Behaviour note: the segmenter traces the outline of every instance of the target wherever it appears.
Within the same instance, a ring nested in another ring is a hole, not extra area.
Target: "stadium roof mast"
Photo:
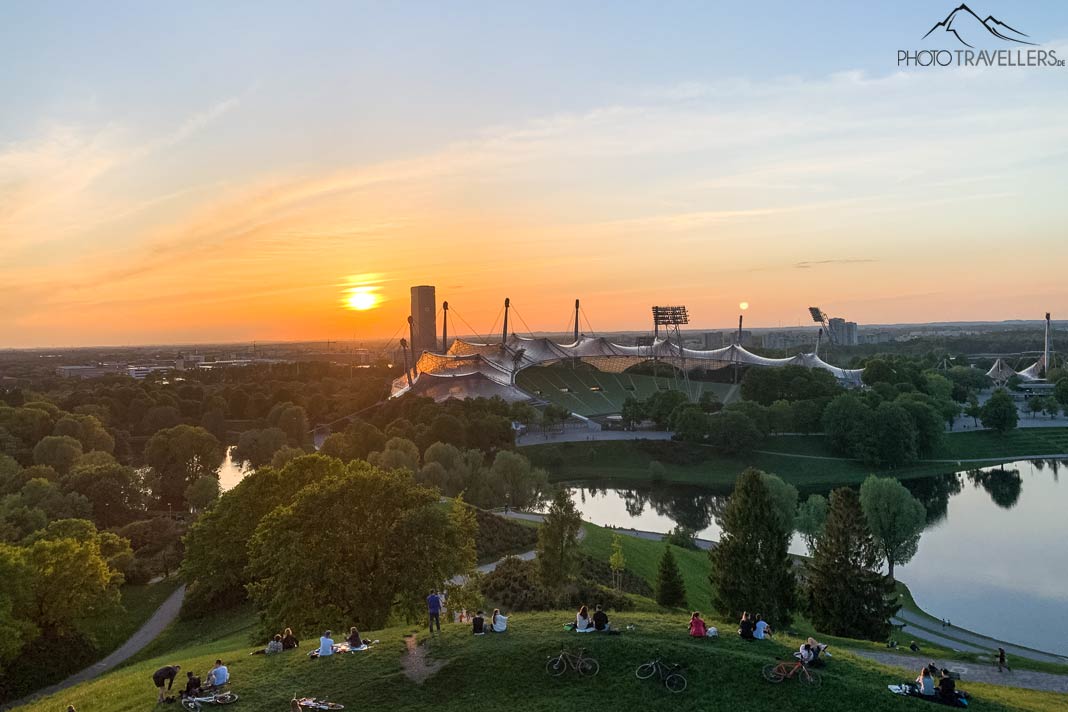
[[[578,344],[579,338],[579,329],[580,307],[580,301],[577,297],[575,300],[575,311],[574,334],[574,343]]]
[[[442,338],[442,348],[441,346],[442,353],[448,353],[448,312],[449,308],[448,301],[443,301],[442,306],[443,315]]]
[[[837,344],[835,332],[830,329],[827,316],[819,307],[813,306],[808,308],[813,322],[821,325],[823,333],[828,337],[829,342],[833,345]]]
[[[659,335],[659,329],[660,325],[667,327],[668,333],[667,340],[670,341],[670,333],[673,328],[679,350],[681,370],[689,382],[686,374],[684,345],[681,336],[680,326],[689,323],[688,311],[686,306],[653,306],[652,311],[654,326],[654,349],[655,347],[655,340]],[[654,366],[654,374],[658,371]],[[654,354],[654,362],[657,359]]]
[[[506,297],[504,301],[504,313],[502,343],[502,347],[508,342],[508,322],[510,306],[510,298]]]
[[[1048,311],[1045,315],[1045,335],[1044,344],[1043,367],[1042,377],[1047,378],[1051,367],[1051,315]]]

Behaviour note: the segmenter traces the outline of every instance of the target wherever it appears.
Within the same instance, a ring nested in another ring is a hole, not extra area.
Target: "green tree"
[[[799,505],[795,521],[797,531],[801,534],[807,545],[810,553],[814,551],[817,541],[822,534],[827,515],[828,503],[824,496],[817,494],[812,494],[804,502]]]
[[[548,476],[543,470],[532,467],[526,457],[510,451],[500,451],[495,456],[490,470],[490,474],[497,486],[504,491],[504,503],[519,509],[531,508],[541,501],[543,493],[548,489]],[[493,502],[498,504],[503,502]]]
[[[1018,411],[1011,395],[1005,389],[997,389],[982,407],[980,418],[983,426],[1002,434],[1016,428],[1018,423]]]
[[[870,444],[867,449],[873,456],[870,461],[874,464],[896,466],[909,463],[915,460],[917,455],[917,433],[909,414],[903,407],[895,403],[883,402],[875,409]]]
[[[1051,418],[1053,418],[1057,416],[1061,410],[1060,405],[1056,398],[1052,396],[1047,396],[1042,399],[1043,403],[1043,412]]]
[[[873,421],[874,417],[870,407],[854,393],[847,393],[834,398],[825,409],[822,416],[822,426],[832,449],[841,454],[868,460],[868,448],[874,426]]]
[[[573,502],[569,493],[563,489],[559,489],[554,496],[549,508],[538,531],[537,560],[540,577],[545,587],[554,590],[571,581],[577,575],[579,560],[578,537],[582,524],[581,517]]]
[[[1058,380],[1055,385],[1053,392],[1053,396],[1062,407],[1064,409],[1068,412],[1068,377],[1065,377]]]
[[[675,432],[674,438],[684,442],[699,443],[704,442],[708,433],[708,417],[698,405],[686,403],[676,408],[671,417],[671,429]]]
[[[1027,407],[1033,418],[1044,409],[1044,399],[1040,397],[1032,397],[1027,400]]]
[[[80,460],[64,481],[64,486],[68,491],[75,492],[87,498],[92,505],[92,515],[94,522],[103,527],[113,527],[129,522],[137,511],[142,510],[142,495],[139,478],[133,468],[115,463],[84,466]]]
[[[448,511],[437,506],[438,493],[415,483],[409,472],[381,470],[357,460],[344,467],[344,471],[301,489],[291,504],[277,507],[261,520],[249,544],[250,594],[268,627],[314,627],[330,621],[349,622],[371,629],[382,627],[393,612],[411,617],[424,607],[426,593],[462,570],[471,542],[463,540],[470,535],[458,529]]]
[[[772,512],[777,519],[782,531],[793,533],[795,518],[798,505],[798,489],[772,473],[761,473],[763,482],[771,498],[772,504]]]
[[[750,452],[758,446],[763,439],[764,435],[750,417],[742,413],[725,410],[708,418],[708,443],[719,452],[731,455]]]
[[[657,603],[662,606],[669,607],[679,607],[686,604],[686,592],[685,585],[670,545],[666,545],[659,563],[655,593]]]
[[[233,454],[235,460],[246,462],[253,468],[262,467],[270,463],[275,453],[287,445],[289,439],[285,431],[277,427],[272,428],[247,430],[240,435]]]
[[[34,573],[31,584],[34,600],[33,623],[43,631],[55,635],[67,634],[79,630],[87,619],[113,609],[119,602],[118,587],[123,578],[109,568],[96,540],[82,541],[72,538],[43,538],[34,542],[26,549],[27,560]]]
[[[983,410],[982,406],[979,402],[978,397],[972,392],[968,397],[968,401],[964,409],[964,414],[973,419],[973,426],[978,427],[979,423],[979,419],[982,415]]]
[[[380,452],[373,452],[367,458],[369,462],[377,467],[388,470],[399,469],[405,469],[413,473],[419,470],[420,455],[418,446],[410,440],[398,437],[393,437],[386,442],[384,449]]]
[[[202,428],[185,425],[181,425],[156,432],[147,442],[144,453],[146,462],[159,477],[154,493],[162,506],[172,507],[177,510],[186,509],[185,494],[188,487],[199,478],[206,476],[216,477],[225,456],[224,448],[215,437]]]
[[[612,572],[613,580],[613,588],[618,591],[622,591],[622,581],[624,572],[626,568],[626,562],[623,550],[623,544],[621,536],[613,533],[611,549],[611,554],[609,558],[609,565]]]
[[[713,606],[725,616],[736,617],[746,610],[761,610],[766,618],[784,626],[790,624],[796,605],[796,583],[788,550],[792,531],[783,529],[779,517],[771,515],[776,506],[760,471],[750,468],[739,476],[723,517],[723,528],[719,545],[709,552],[712,569],[710,579],[714,591]]]
[[[905,564],[915,555],[921,535],[926,524],[926,508],[897,479],[881,478],[870,475],[860,487],[860,498],[863,511],[871,532],[887,563],[889,577],[893,580],[895,564]]]
[[[193,512],[202,512],[218,499],[220,492],[219,478],[211,476],[202,476],[189,485],[185,493],[185,498]]]
[[[645,402],[645,408],[649,418],[655,422],[658,429],[667,431],[671,426],[671,416],[677,407],[688,402],[687,396],[680,391],[674,390],[656,391]]]
[[[620,414],[623,422],[626,426],[631,427],[643,421],[646,417],[646,410],[644,402],[637,399],[629,395],[622,405]]]
[[[34,601],[32,584],[35,572],[31,569],[26,549],[0,543],[0,674],[4,671],[5,666],[17,657],[24,647],[40,634],[40,629],[31,621]]]
[[[46,436],[37,443],[33,450],[34,464],[50,466],[61,475],[65,475],[83,453],[82,446],[78,440],[70,436]]]
[[[823,533],[819,538],[808,569],[808,609],[810,618],[817,629],[831,635],[878,640],[884,640],[889,629],[889,619],[899,607],[893,601],[894,581],[879,572],[880,552],[868,528],[858,494],[850,488],[840,488],[832,491]]]

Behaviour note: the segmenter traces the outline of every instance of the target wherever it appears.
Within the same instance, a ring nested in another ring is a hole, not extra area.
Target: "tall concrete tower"
[[[422,285],[411,287],[411,316],[413,321],[411,334],[413,358],[417,359],[425,351],[436,351],[438,345],[436,323],[436,295],[434,286]]]

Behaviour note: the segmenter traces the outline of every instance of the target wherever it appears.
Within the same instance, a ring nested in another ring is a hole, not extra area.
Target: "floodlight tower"
[[[829,341],[832,345],[837,344],[835,332],[830,329],[827,316],[819,307],[812,306],[814,307],[809,307],[810,314],[814,323],[820,324]]]
[[[659,334],[659,326],[663,325],[668,328],[668,341],[670,341],[670,333],[673,328],[679,351],[680,368],[686,378],[684,350],[680,326],[689,323],[687,306],[653,306],[652,311],[655,335]],[[654,341],[654,355],[655,353],[655,339]]]

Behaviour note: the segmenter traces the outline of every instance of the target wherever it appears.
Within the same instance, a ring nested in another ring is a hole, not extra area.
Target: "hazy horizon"
[[[488,330],[507,295],[530,330],[562,333],[577,296],[597,333],[645,330],[652,303],[688,305],[697,329],[729,330],[745,300],[747,328],[807,327],[809,305],[862,324],[984,322],[1057,316],[1068,294],[1063,175],[1068,166],[1068,68],[898,69],[896,51],[938,46],[920,37],[957,4],[910,0],[880,7],[839,1],[813,6],[774,0],[749,7],[718,3],[649,7],[545,2],[532,6],[341,3],[256,3],[82,6],[53,2],[11,6],[0,36],[0,90],[9,100],[0,120],[0,347],[382,340],[406,328],[409,286],[429,283],[470,326]],[[1068,58],[1068,5],[1047,1],[973,4]]]

